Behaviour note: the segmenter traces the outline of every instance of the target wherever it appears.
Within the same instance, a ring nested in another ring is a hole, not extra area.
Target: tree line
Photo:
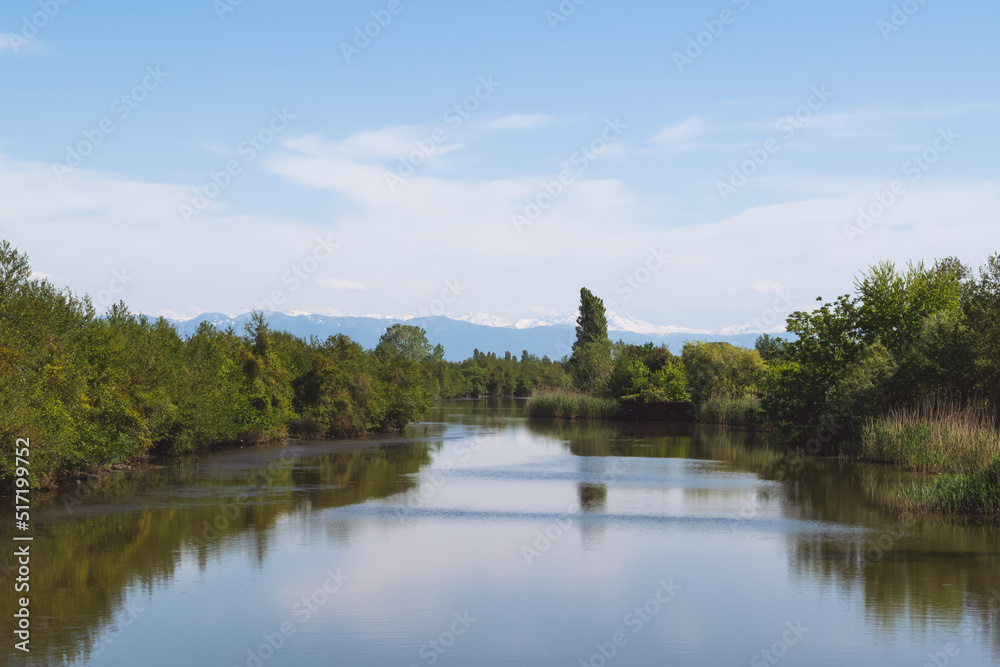
[[[425,416],[435,398],[530,395],[539,388],[567,388],[572,382],[562,363],[523,352],[519,355],[478,352],[461,363],[445,361],[442,346],[431,347],[423,329],[398,323],[389,327],[371,351],[342,334],[306,340],[282,331],[271,330],[262,315],[254,313],[241,332],[203,322],[191,337],[182,337],[168,320],[134,314],[121,302],[99,317],[90,299],[56,287],[47,279],[33,277],[27,256],[2,240],[0,252],[0,487],[10,485],[15,471],[13,448],[18,437],[32,441],[31,482],[43,486],[85,469],[130,463],[152,452],[181,453],[215,446],[256,443],[289,436],[340,437],[398,429]]]
[[[261,315],[255,313],[242,333],[202,323],[193,335],[183,339],[168,320],[134,315],[121,302],[99,317],[88,296],[80,297],[41,278],[33,278],[28,258],[5,242],[0,243],[0,401],[0,484],[10,484],[14,470],[13,444],[19,437],[32,439],[31,480],[36,485],[53,483],[62,476],[91,467],[128,463],[152,451],[182,452],[219,445],[261,442],[290,434],[340,436],[400,428],[425,414],[433,399],[423,366],[411,358],[406,326],[386,332],[374,350],[366,350],[343,334],[309,341],[269,328]]]
[[[811,311],[795,311],[787,319],[785,336],[761,335],[752,350],[718,342],[687,341],[679,358],[664,347],[629,345],[609,341],[603,302],[584,287],[581,291],[581,306],[573,352],[565,365],[575,391],[617,399],[650,401],[689,400],[702,412],[714,403],[746,403],[746,419],[804,436],[823,423],[841,424],[844,437],[852,435],[869,420],[897,409],[916,409],[929,403],[947,404],[995,417],[1000,413],[1000,253],[977,272],[952,257],[931,264],[911,263],[902,270],[887,261],[864,271],[855,279],[855,290]]]

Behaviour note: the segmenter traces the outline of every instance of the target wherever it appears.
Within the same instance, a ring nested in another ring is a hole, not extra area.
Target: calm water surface
[[[540,665],[979,665],[996,664],[999,610],[998,529],[925,520],[902,522],[883,510],[887,498],[912,480],[895,471],[818,459],[789,464],[780,450],[743,433],[686,424],[527,422],[520,401],[445,403],[404,437],[238,450],[167,462],[114,476],[43,503],[35,511],[32,574],[32,651],[29,658],[14,649],[8,613],[1,656],[11,664],[176,665],[334,665],[439,666]],[[11,573],[2,578],[4,609],[13,610]]]

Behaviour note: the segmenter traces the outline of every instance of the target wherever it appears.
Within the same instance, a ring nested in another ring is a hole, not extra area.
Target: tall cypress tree
[[[577,319],[576,340],[573,346],[574,352],[588,343],[608,340],[606,311],[602,299],[595,296],[586,288],[581,288],[581,297],[580,313]]]
[[[577,320],[576,337],[570,362],[570,367],[576,389],[590,393],[598,392],[611,371],[611,345],[607,332],[607,322],[603,301],[595,296],[586,288],[582,288],[580,314]]]

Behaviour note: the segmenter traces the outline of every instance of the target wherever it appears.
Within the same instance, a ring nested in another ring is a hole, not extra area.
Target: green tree
[[[392,325],[383,333],[375,350],[376,354],[383,358],[393,355],[399,355],[408,361],[415,362],[422,362],[432,355],[432,349],[427,339],[425,330],[419,327],[397,323]]]
[[[569,364],[572,371],[574,386],[583,392],[596,393],[603,386],[612,371],[612,346],[607,334],[607,321],[603,301],[595,296],[586,288],[581,288],[581,298],[580,313],[577,319],[576,338]]]
[[[692,401],[696,403],[709,398],[749,398],[757,395],[760,381],[764,372],[765,364],[756,350],[749,350],[721,342],[687,342],[683,348],[682,359]]]
[[[579,390],[587,393],[596,394],[602,389],[611,373],[613,365],[610,341],[606,339],[602,341],[591,341],[576,349],[570,363],[574,386]]]
[[[765,362],[770,362],[777,361],[783,358],[785,352],[786,342],[783,338],[765,333],[757,338],[755,342],[755,348]]]
[[[976,385],[976,342],[984,337],[975,332],[975,296],[980,290],[970,281],[970,271],[954,258],[946,258],[928,268],[922,263],[912,263],[901,273],[888,261],[870,268],[856,279],[854,296],[845,295],[809,313],[797,312],[788,317],[787,330],[797,337],[788,343],[766,378],[763,406],[771,422],[791,428],[802,426],[807,431],[829,420],[849,427],[843,433],[850,433],[854,425],[893,406],[911,406],[924,397],[935,396],[967,401]]]
[[[1000,412],[1000,254],[996,254],[988,258],[986,265],[981,268],[978,279],[970,279],[967,284],[967,295],[964,307],[964,321],[969,328],[974,348],[974,391],[990,404],[995,414]]]
[[[586,288],[581,288],[581,301],[579,314],[577,319],[576,338],[573,347],[574,352],[592,342],[603,342],[608,341],[606,311],[602,300],[594,295]]]
[[[4,240],[0,244],[0,303],[6,303],[12,298],[14,294],[27,286],[31,275],[31,270],[27,254],[18,252],[8,241]]]
[[[461,373],[465,381],[465,385],[470,397],[477,398],[485,394],[487,390],[486,385],[486,372],[483,367],[471,361],[463,365]]]

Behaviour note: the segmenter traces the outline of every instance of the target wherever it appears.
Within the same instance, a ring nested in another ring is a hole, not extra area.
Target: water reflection
[[[775,492],[781,515],[790,519],[863,526],[863,533],[798,534],[787,544],[790,573],[805,582],[820,581],[833,583],[842,595],[860,597],[866,619],[877,628],[892,629],[905,622],[918,631],[926,631],[929,624],[950,620],[954,624],[973,622],[991,646],[1000,646],[1000,531],[994,526],[958,523],[934,517],[898,517],[889,511],[891,498],[918,481],[920,475],[882,466],[861,465],[839,458],[807,458],[789,463],[786,448],[763,435],[703,425],[603,422],[596,424],[578,421],[550,420],[529,423],[530,430],[560,439],[576,456],[685,458],[720,461],[765,480],[782,480],[778,485],[759,489],[755,502],[740,510],[733,523],[752,521],[757,515],[756,507],[771,504]],[[714,489],[688,489],[687,494],[707,496],[719,493]]]
[[[607,495],[607,487],[603,484],[596,484],[580,483],[579,488],[580,507],[583,511],[600,513],[604,512]]]
[[[88,659],[103,628],[120,624],[122,614],[136,594],[150,598],[163,583],[175,578],[180,560],[192,557],[202,572],[211,561],[238,551],[249,552],[259,565],[266,560],[275,524],[287,517],[403,493],[415,484],[414,474],[430,461],[433,443],[419,442],[398,446],[327,454],[302,460],[281,459],[281,449],[262,450],[249,464],[242,464],[235,452],[200,457],[197,467],[187,460],[169,461],[142,474],[117,474],[102,480],[84,502],[65,492],[35,512],[36,535],[31,548],[36,560],[31,579],[33,632],[28,665]],[[332,523],[327,528],[338,541],[348,541],[353,523]],[[4,609],[12,609],[11,568],[2,587]],[[13,625],[5,614],[7,636],[13,636]],[[10,544],[11,534],[3,533],[0,539]]]
[[[143,632],[176,633],[207,625],[213,629],[194,643],[203,664],[235,664],[246,642],[273,628],[299,596],[315,587],[307,572],[322,572],[342,561],[352,565],[355,589],[326,610],[269,664],[327,664],[333,651],[348,664],[424,664],[417,651],[457,609],[476,608],[482,619],[440,664],[577,664],[622,623],[621,613],[655,592],[658,578],[675,573],[685,586],[658,627],[635,638],[617,664],[745,664],[794,613],[817,623],[788,664],[857,664],[888,652],[902,663],[921,664],[950,637],[974,636],[963,648],[961,664],[986,664],[997,654],[1000,584],[997,529],[924,518],[900,519],[885,511],[889,497],[915,480],[912,474],[830,458],[789,460],[786,448],[762,435],[691,424],[525,420],[522,402],[463,401],[439,404],[428,420],[403,436],[363,442],[311,443],[201,455],[199,460],[160,461],[141,472],[112,475],[87,493],[52,498],[34,511],[37,530],[32,586],[33,651],[28,661],[4,648],[22,664],[85,663],[178,664],[177,656],[159,661],[116,645],[136,636],[147,614],[162,614],[190,594],[205,611]],[[5,609],[13,608],[10,568],[1,587]],[[207,608],[233,610],[232,617],[219,621]],[[522,555],[525,544],[539,553],[529,564]],[[225,592],[221,601],[206,597],[208,590]]]

